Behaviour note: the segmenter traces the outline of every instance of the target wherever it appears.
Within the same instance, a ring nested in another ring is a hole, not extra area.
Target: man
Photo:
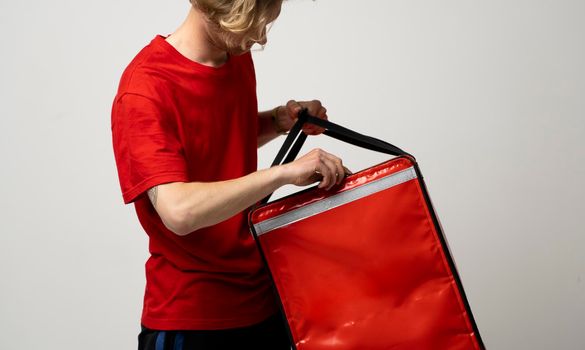
[[[186,21],[168,37],[157,36],[137,55],[124,72],[112,109],[112,130],[114,150],[124,202],[134,204],[140,223],[149,237],[150,257],[146,264],[146,284],[139,349],[290,349],[290,343],[272,291],[271,283],[247,226],[246,209],[285,184],[307,185],[320,180],[319,187],[329,189],[340,182],[347,171],[338,157],[316,148],[290,164],[257,171],[257,148],[290,129],[302,108],[307,108],[312,115],[327,119],[326,110],[319,101],[291,101],[270,111],[257,113],[256,82],[250,49],[254,43],[266,44],[266,27],[280,15],[282,0],[193,0]],[[315,127],[305,127],[305,133],[316,134],[323,131]]]

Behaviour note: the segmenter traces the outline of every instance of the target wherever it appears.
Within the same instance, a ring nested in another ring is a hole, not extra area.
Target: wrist
[[[282,106],[277,106],[272,110],[271,115],[271,119],[273,124],[274,130],[275,130],[277,134],[282,135],[288,133],[289,130],[287,128],[283,128],[280,124],[280,117],[279,113]]]
[[[283,186],[291,183],[290,179],[289,178],[290,176],[288,171],[287,170],[287,165],[285,164],[286,165],[281,165],[272,167],[268,169],[268,170],[272,172],[273,176],[273,182],[277,188],[279,188]]]

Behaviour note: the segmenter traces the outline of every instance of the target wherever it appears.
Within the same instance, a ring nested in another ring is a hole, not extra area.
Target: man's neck
[[[218,48],[211,43],[208,33],[207,24],[205,17],[201,12],[192,6],[186,19],[178,29],[166,39],[179,53],[191,60],[207,66],[217,67],[222,65],[227,61],[228,57],[227,52]]]

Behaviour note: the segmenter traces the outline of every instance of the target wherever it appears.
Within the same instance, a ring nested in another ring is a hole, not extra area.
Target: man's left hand
[[[289,100],[285,106],[281,106],[278,110],[276,122],[281,130],[290,130],[298,118],[299,114],[305,107],[310,115],[321,119],[328,120],[327,110],[319,100],[303,101]],[[317,135],[326,130],[313,124],[306,123],[303,127],[303,131],[308,135]]]

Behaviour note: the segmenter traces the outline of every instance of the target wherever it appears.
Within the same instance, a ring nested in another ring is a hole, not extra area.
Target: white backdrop
[[[585,349],[585,191],[582,182],[585,177],[585,2],[580,0],[406,1],[290,0],[272,30],[265,51],[255,53],[260,107],[270,108],[291,98],[323,100],[333,121],[396,144],[417,156],[449,241],[478,324],[488,349]],[[110,140],[110,108],[120,75],[133,56],[157,34],[170,34],[185,17],[188,1],[0,1],[0,52],[0,131],[0,349],[135,349],[144,283],[143,265],[147,257],[147,242],[131,207],[122,205]],[[309,142],[341,156],[354,171],[381,161],[385,157],[320,138]],[[279,141],[260,150],[260,167],[267,167],[276,151]]]

